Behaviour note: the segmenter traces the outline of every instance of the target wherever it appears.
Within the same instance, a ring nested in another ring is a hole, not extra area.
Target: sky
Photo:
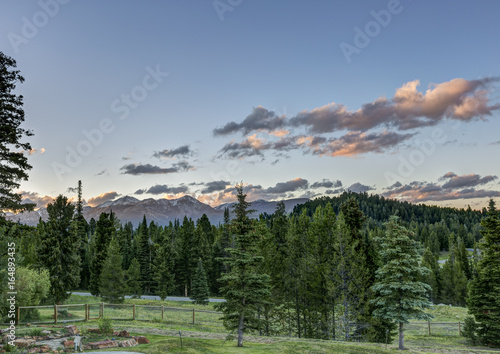
[[[234,184],[243,183],[249,200],[334,196],[346,190],[373,193],[414,203],[482,209],[490,198],[500,202],[500,133],[500,46],[498,42],[500,3],[496,1],[323,1],[207,0],[178,1],[6,0],[0,1],[0,51],[14,58],[25,80],[15,91],[23,95],[26,118],[24,127],[33,131],[29,161],[33,168],[19,190],[25,199],[43,206],[59,193],[74,198],[78,179],[83,183],[83,197],[90,206],[125,196],[144,198],[174,198],[190,195],[213,206],[235,200]]]

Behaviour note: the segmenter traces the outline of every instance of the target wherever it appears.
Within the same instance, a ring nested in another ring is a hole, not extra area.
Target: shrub
[[[33,328],[28,331],[28,336],[35,337],[35,336],[39,337],[42,336],[42,329],[38,328]]]
[[[112,321],[111,319],[106,319],[108,318],[101,317],[98,321],[98,326],[101,333],[102,334],[106,335],[110,335],[113,334]]]
[[[474,317],[468,315],[465,319],[463,328],[461,332],[461,335],[467,339],[467,340],[470,344],[474,345],[478,342],[477,329],[478,325],[475,321]]]

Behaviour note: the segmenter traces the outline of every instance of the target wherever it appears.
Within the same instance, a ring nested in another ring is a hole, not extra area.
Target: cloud
[[[301,189],[306,189],[308,186],[308,181],[305,179],[300,178],[296,178],[287,182],[283,182],[277,183],[274,187],[270,187],[265,190],[266,193],[277,194],[295,191]]]
[[[374,190],[375,188],[365,185],[362,184],[358,182],[356,182],[346,189],[356,193],[364,193],[371,190]]]
[[[102,170],[96,173],[97,176],[102,175],[107,172],[107,169],[103,169],[105,170]]]
[[[148,174],[163,174],[176,173],[189,170],[194,168],[186,161],[182,161],[173,164],[172,167],[167,168],[163,168],[155,165],[147,164],[133,164],[125,165],[119,169],[124,171],[123,174],[137,175]]]
[[[32,203],[36,204],[35,208],[47,207],[47,203],[48,204],[53,202],[53,198],[51,196],[47,196],[47,195],[42,196],[37,193],[33,192],[21,191],[20,193],[21,195],[22,203]]]
[[[346,190],[343,188],[338,188],[334,190],[330,189],[327,189],[325,192],[325,194],[329,195],[334,194],[339,194],[344,192]]]
[[[324,179],[320,182],[316,182],[310,185],[311,190],[312,189],[321,188],[335,188],[342,187],[342,182],[339,180],[335,181],[327,180],[329,179]]]
[[[321,156],[325,155],[330,156],[353,156],[372,152],[373,153],[382,153],[396,146],[413,136],[413,134],[402,134],[385,131],[381,133],[376,133],[350,132],[340,138],[330,139],[327,144],[322,146],[320,145],[312,148],[313,153]]]
[[[146,193],[155,195],[164,194],[177,194],[184,193],[188,192],[188,187],[184,186],[170,187],[166,185],[157,185],[153,186],[148,189],[141,189],[137,190],[134,194],[139,195],[144,194]]]
[[[213,132],[214,136],[221,136],[228,135],[233,133],[240,132],[244,135],[246,135],[253,131],[263,130],[268,131],[273,131],[284,126],[285,122],[285,116],[277,116],[275,112],[268,110],[261,106],[253,107],[252,113],[245,118],[240,124],[233,121],[228,123],[222,127],[214,129]]]
[[[78,192],[78,188],[76,187],[68,187],[67,190],[67,192],[72,193],[76,193]]]
[[[309,110],[304,110],[291,117],[279,116],[275,113],[261,106],[255,107],[250,114],[240,123],[233,121],[213,131],[214,136],[223,136],[235,133],[240,133],[247,137],[241,142],[233,141],[226,144],[219,152],[218,157],[237,158],[241,159],[251,156],[264,156],[265,151],[279,152],[297,150],[322,156],[354,156],[370,152],[383,153],[410,138],[417,133],[401,133],[408,130],[435,125],[443,120],[448,119],[466,122],[490,116],[500,108],[500,103],[495,104],[490,101],[488,91],[500,78],[496,77],[488,77],[477,80],[468,80],[460,78],[437,84],[432,84],[424,93],[418,90],[420,80],[407,82],[397,89],[392,98],[380,97],[373,101],[362,104],[358,110],[350,110],[343,104],[334,102]],[[257,133],[267,134],[269,139],[258,137]],[[339,136],[321,136],[333,133],[343,133]]]
[[[489,175],[481,178],[478,174],[473,174],[458,176],[454,172],[449,172],[439,179],[442,180],[447,180],[449,181],[443,184],[442,188],[447,189],[455,189],[467,187],[473,187],[486,184],[498,178],[497,176]]]
[[[289,124],[294,127],[305,126],[313,133],[329,133],[346,129],[350,131],[365,131],[383,125],[403,130],[433,125],[446,118],[463,121],[469,121],[475,118],[492,115],[492,112],[500,108],[500,104],[489,105],[488,93],[486,88],[499,80],[495,76],[478,80],[468,80],[460,78],[434,85],[423,94],[416,89],[420,84],[419,80],[411,81],[398,88],[392,99],[381,97],[370,103],[363,104],[361,108],[356,111],[349,111],[344,105],[333,103],[308,111],[303,111],[290,119]]]
[[[204,184],[204,188],[201,191],[202,194],[209,194],[217,191],[221,191],[226,189],[226,187],[231,185],[231,183],[227,181],[220,180],[218,181],[214,181],[208,182]]]
[[[402,199],[414,203],[429,201],[443,201],[460,199],[487,198],[500,197],[500,191],[493,190],[479,189],[473,187],[487,184],[497,179],[497,177],[489,175],[484,177],[474,174],[458,176],[453,172],[448,172],[437,180],[445,183],[441,184],[433,182],[422,182],[416,181],[403,185],[399,182],[386,189],[387,191],[382,194],[384,197]]]
[[[414,134],[402,134],[384,131],[380,133],[349,132],[345,135],[339,138],[327,138],[319,136],[309,136],[305,135],[293,136],[286,136],[282,137],[277,140],[271,141],[259,137],[255,134],[248,136],[241,142],[236,142],[232,141],[219,150],[218,155],[219,158],[242,158],[254,156],[264,156],[263,152],[269,150],[276,154],[296,150],[301,150],[305,153],[310,153],[321,156],[353,156],[370,152],[377,153],[382,153],[398,145],[402,142],[412,137]]]
[[[87,204],[93,207],[94,207],[109,201],[113,200],[121,194],[116,193],[115,191],[111,191],[111,192],[102,193],[95,197],[89,199]]]
[[[487,144],[490,145],[500,145],[500,139],[499,141],[494,142]]]
[[[166,149],[166,150],[154,152],[153,156],[159,158],[168,158],[166,159],[181,157],[185,158],[193,155],[193,151],[189,148],[189,145],[184,145],[177,148],[169,150]]]

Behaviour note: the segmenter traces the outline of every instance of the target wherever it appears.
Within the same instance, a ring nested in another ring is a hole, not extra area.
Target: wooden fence
[[[180,308],[161,306],[126,304],[89,303],[89,304],[56,305],[50,306],[29,306],[17,308],[16,324],[45,324],[52,323],[54,324],[83,321],[96,320],[103,317],[113,320],[125,321],[131,320],[162,322],[181,324],[189,324],[208,325],[211,327],[222,327],[222,323],[218,320],[222,313],[214,311]]]
[[[222,329],[223,325],[219,319],[222,314],[221,312],[172,307],[128,304],[89,303],[85,304],[58,305],[48,306],[30,306],[17,308],[16,324],[52,324],[97,320],[103,317],[114,320],[123,321],[147,321],[183,325],[194,325],[214,329]],[[463,322],[411,322],[405,325],[405,331],[417,335],[460,336]]]

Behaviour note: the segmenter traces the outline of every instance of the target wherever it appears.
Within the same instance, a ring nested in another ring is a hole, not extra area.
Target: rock
[[[70,341],[66,341],[62,342],[63,346],[66,348],[74,348],[74,340],[68,340]]]
[[[31,339],[18,339],[14,340],[14,345],[17,347],[24,348],[30,346],[30,345],[35,343],[35,340]]]
[[[133,337],[139,344],[148,344],[151,342],[144,336],[137,336]]]
[[[47,330],[43,330],[42,333],[45,334],[51,334],[51,331]]]
[[[114,332],[113,335],[119,337],[124,337],[129,338],[131,337],[128,331],[124,330],[123,330],[119,332]]]
[[[129,339],[118,342],[118,346],[121,347],[132,347],[138,345],[138,343],[134,338],[130,338],[132,339]]]
[[[105,341],[96,342],[88,343],[92,350],[108,348],[114,347],[118,347],[118,345],[116,341],[105,340]]]
[[[100,334],[100,330],[97,328],[89,328],[88,331],[89,333]]]
[[[73,336],[78,333],[78,329],[77,329],[76,325],[69,325],[64,328],[67,329],[70,336]]]

